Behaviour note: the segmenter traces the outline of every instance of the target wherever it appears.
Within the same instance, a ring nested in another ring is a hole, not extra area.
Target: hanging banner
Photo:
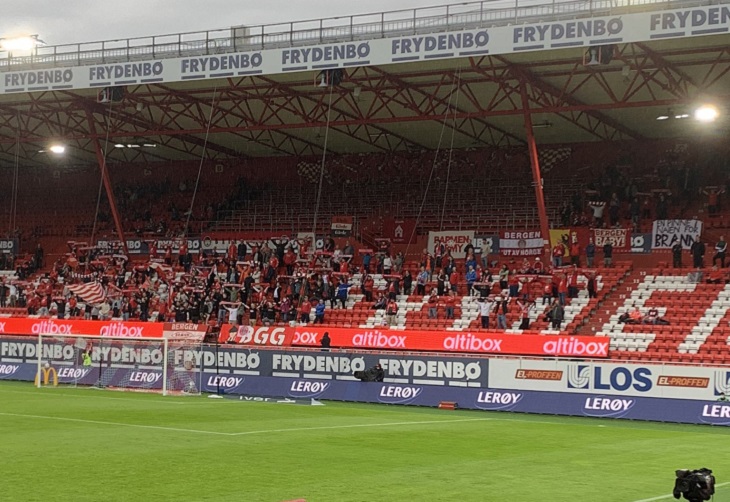
[[[331,233],[332,237],[349,237],[352,235],[353,223],[353,216],[333,216],[331,223]]]
[[[562,243],[564,251],[562,256],[566,257],[569,256],[570,242],[570,229],[550,229],[550,243],[551,249],[555,247],[558,243]]]
[[[543,252],[543,241],[540,231],[501,231],[499,242],[500,253],[504,256],[520,257],[529,256],[540,256]]]
[[[635,253],[651,253],[652,234],[643,233],[641,234],[631,234],[631,245],[630,252]]]
[[[465,251],[467,246],[471,245],[474,238],[474,231],[443,231],[441,232],[429,232],[428,247],[429,253],[434,254],[436,250],[437,246],[444,245],[446,251],[449,251],[454,258],[464,258],[466,255]]]
[[[19,244],[17,239],[0,239],[0,253],[5,254],[10,254],[17,255],[19,248]]]
[[[202,342],[208,330],[208,326],[204,324],[187,323],[180,322],[176,323],[163,323],[162,336],[165,338],[194,341]]]
[[[696,220],[655,220],[653,224],[652,241],[652,249],[670,249],[677,241],[681,244],[683,249],[687,250],[691,248],[692,244],[700,239],[703,225],[702,221]]]
[[[492,235],[488,236],[476,236],[473,241],[473,244],[475,248],[475,252],[484,255],[488,254],[491,255],[495,254],[499,254],[500,250],[500,239],[498,235]]]
[[[390,240],[391,243],[396,244],[412,244],[416,236],[415,232],[416,224],[416,219],[406,219],[384,218],[383,223],[383,237]]]
[[[631,245],[631,229],[619,228],[621,229],[593,229],[595,248],[601,249],[609,242],[613,247],[614,252],[629,252]]]

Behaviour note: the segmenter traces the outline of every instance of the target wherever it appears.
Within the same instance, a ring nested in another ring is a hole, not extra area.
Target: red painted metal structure
[[[581,52],[571,49],[500,56],[489,56],[349,69],[344,83],[333,91],[328,151],[334,154],[421,150],[435,149],[441,124],[455,131],[454,148],[495,147],[526,147],[530,153],[543,233],[549,226],[540,194],[542,187],[537,155],[538,146],[580,141],[617,141],[694,135],[692,129],[658,128],[654,117],[668,108],[689,109],[697,99],[709,96],[721,103],[730,99],[730,45],[715,37],[697,37],[680,44],[658,41],[618,45],[611,64],[592,67],[583,66]],[[108,137],[110,144],[145,142],[156,144],[156,148],[107,148],[106,163],[151,163],[159,160],[228,159],[283,155],[290,156],[321,155],[329,89],[313,86],[311,73],[273,76],[253,76],[177,84],[153,84],[129,87],[123,103],[113,105],[113,113],[97,102],[94,90],[27,93],[0,96],[0,166],[15,164],[17,144],[20,148],[18,161],[21,166],[45,166],[49,161],[37,153],[49,137],[62,137],[70,147],[65,164],[104,164],[100,144]],[[103,180],[119,236],[123,237],[109,174]],[[204,138],[215,89],[216,99],[207,144]],[[534,131],[530,123],[548,119],[553,127]],[[449,108],[449,93],[458,88],[460,99]]]

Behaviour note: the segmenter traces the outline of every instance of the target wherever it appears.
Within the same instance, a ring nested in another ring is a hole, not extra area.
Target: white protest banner
[[[428,245],[428,249],[429,253],[434,254],[437,246],[443,244],[446,251],[450,251],[454,258],[465,258],[465,248],[472,243],[474,236],[474,231],[443,231],[441,232],[429,232]]]
[[[670,249],[678,241],[685,250],[690,249],[693,243],[699,240],[702,232],[703,221],[695,220],[656,220],[653,225],[652,240],[652,249]]]

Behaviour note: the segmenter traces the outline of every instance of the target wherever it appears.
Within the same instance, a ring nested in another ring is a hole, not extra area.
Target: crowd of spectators
[[[181,240],[178,246],[158,249],[155,242],[150,242],[150,255],[146,260],[132,261],[118,248],[103,249],[70,243],[69,253],[51,265],[49,271],[43,272],[43,251],[40,245],[24,273],[8,287],[3,283],[2,298],[9,306],[25,308],[32,315],[108,320],[168,321],[223,324],[327,323],[328,311],[347,308],[349,296],[355,291],[375,310],[382,310],[388,324],[396,324],[399,295],[425,296],[429,318],[454,319],[459,296],[465,294],[478,297],[484,327],[489,327],[489,315],[497,315],[497,329],[507,329],[507,315],[514,307],[520,312],[524,330],[529,326],[529,315],[540,298],[548,305],[549,320],[557,329],[563,319],[563,308],[585,286],[593,297],[596,292],[596,273],[578,268],[578,263],[554,269],[537,258],[494,268],[487,253],[480,255],[469,245],[464,259],[455,260],[445,246],[438,246],[433,254],[424,249],[414,275],[401,253],[391,253],[388,241],[381,241],[380,249],[357,252],[348,241],[340,248],[331,238],[325,241],[322,249],[314,250],[311,240],[292,240],[281,238],[257,243],[231,242],[225,252],[192,254]],[[73,293],[71,284],[101,282],[107,299],[92,305]]]

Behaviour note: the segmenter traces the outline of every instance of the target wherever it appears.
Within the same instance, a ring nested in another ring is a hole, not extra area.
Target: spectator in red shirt
[[[312,305],[309,301],[308,297],[306,295],[299,309],[300,313],[300,322],[307,324],[310,320],[310,314],[312,309]]]
[[[567,283],[567,278],[562,274],[558,286],[558,296],[560,305],[565,306],[566,302],[567,290],[568,292]]]
[[[580,245],[577,241],[572,244],[570,248],[570,252],[571,264],[576,266],[580,266],[580,254],[581,250]]]
[[[455,293],[459,290],[458,289],[459,275],[456,267],[453,267],[453,269],[449,277],[449,280],[451,291]]]
[[[568,298],[576,298],[578,295],[578,277],[579,273],[576,265],[574,265],[568,274]]]
[[[553,264],[554,268],[558,268],[562,266],[562,259],[565,253],[564,245],[559,241],[553,248],[552,252]]]
[[[444,299],[446,319],[454,319],[454,312],[456,300],[456,294],[453,290],[448,292]]]
[[[428,299],[428,304],[429,308],[428,313],[428,319],[437,319],[437,315],[438,299],[437,291],[434,287],[431,292],[431,293]]]
[[[540,257],[536,257],[532,267],[534,273],[538,274],[542,274],[544,271],[544,265]]]

